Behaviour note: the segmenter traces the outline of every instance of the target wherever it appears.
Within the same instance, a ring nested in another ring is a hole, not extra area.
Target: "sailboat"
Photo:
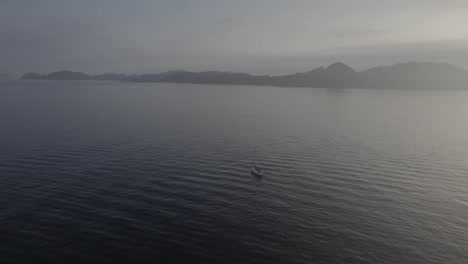
[[[252,165],[251,172],[252,174],[260,177],[263,176],[263,171],[259,168],[256,166],[255,162],[256,150],[256,146],[255,148],[252,160]]]

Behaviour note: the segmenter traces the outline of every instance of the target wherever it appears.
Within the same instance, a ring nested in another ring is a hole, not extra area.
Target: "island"
[[[65,71],[54,72],[47,75],[42,75],[35,73],[28,73],[22,76],[20,80],[105,80],[135,82],[155,82],[201,84],[253,85],[287,87],[345,88],[372,88],[379,89],[383,88],[402,89],[468,89],[468,71],[450,64],[426,62],[415,62],[401,63],[389,66],[381,66],[362,71],[357,71],[343,63],[337,62],[325,67],[321,67],[305,72],[287,75],[276,76],[262,75],[252,75],[245,73],[237,73],[218,71],[197,72],[177,70],[160,73],[135,75],[115,74],[89,75],[81,72]]]

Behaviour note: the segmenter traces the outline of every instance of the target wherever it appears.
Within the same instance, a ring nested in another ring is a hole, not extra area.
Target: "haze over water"
[[[72,262],[231,263],[465,263],[468,255],[468,91],[415,91],[291,88],[239,86],[44,81],[1,83],[0,88],[0,263]],[[251,158],[256,145],[257,163],[266,173],[261,180],[250,175]]]

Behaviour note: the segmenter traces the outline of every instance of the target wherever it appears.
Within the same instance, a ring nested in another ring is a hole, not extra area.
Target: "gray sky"
[[[430,61],[451,63],[468,69],[468,0],[132,0],[0,0],[0,72],[18,74],[31,71],[42,73],[65,69],[87,72],[92,74],[110,72],[139,73],[157,72],[174,69],[199,70],[222,70],[246,72],[258,74],[279,74],[305,71],[337,61],[342,61],[359,70],[375,66],[411,61]]]

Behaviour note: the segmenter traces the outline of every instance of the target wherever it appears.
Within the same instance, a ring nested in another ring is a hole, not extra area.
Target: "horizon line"
[[[240,74],[248,74],[254,76],[279,76],[296,74],[300,73],[304,73],[318,69],[322,68],[326,69],[333,65],[340,64],[344,65],[351,68],[358,73],[366,71],[372,69],[382,67],[389,67],[404,64],[430,64],[447,65],[455,67],[465,71],[468,71],[468,70],[464,68],[454,64],[443,62],[421,61],[413,61],[401,62],[388,65],[381,65],[367,68],[363,70],[358,71],[353,68],[347,64],[340,61],[338,61],[325,66],[321,66],[305,71],[286,74],[278,75],[262,74],[264,75],[252,74],[245,72],[234,71],[222,70],[209,70],[199,71],[187,70],[175,69],[157,72],[137,73],[121,73],[106,72],[93,74],[89,74],[83,71],[66,69],[62,69],[49,72],[44,74],[33,71],[29,71],[19,75],[22,76],[31,73],[42,75],[47,75],[52,73],[61,72],[68,72],[83,73],[90,76],[103,75],[107,74],[126,75],[137,75],[156,74],[170,72],[174,71],[187,72],[201,73],[208,72],[218,72]],[[12,75],[16,77],[16,75],[7,73],[2,74]]]

